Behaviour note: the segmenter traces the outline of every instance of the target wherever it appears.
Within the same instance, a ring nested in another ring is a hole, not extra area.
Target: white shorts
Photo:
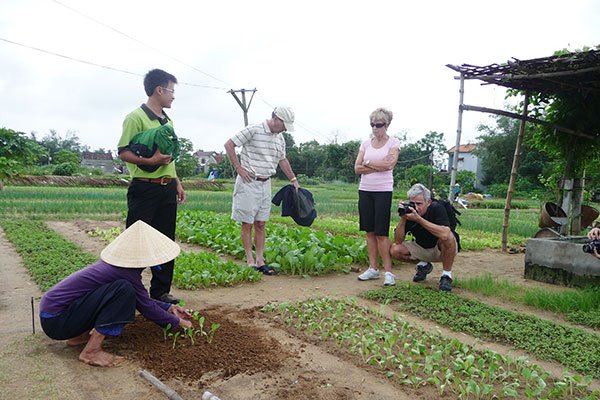
[[[268,221],[270,216],[271,204],[271,179],[264,181],[253,180],[249,183],[244,182],[238,174],[234,187],[231,218],[237,221],[251,224],[257,221]]]
[[[410,253],[410,259],[428,262],[442,262],[442,256],[441,251],[438,244],[431,248],[424,248],[420,246],[420,245],[413,241],[404,241],[402,244],[407,248]],[[458,253],[458,246],[455,244],[456,253]],[[454,238],[455,242],[456,244],[456,238]]]

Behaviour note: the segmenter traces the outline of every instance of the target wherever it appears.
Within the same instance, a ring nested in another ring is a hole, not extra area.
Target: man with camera
[[[458,250],[456,235],[451,229],[448,215],[444,205],[436,201],[432,202],[430,191],[423,184],[414,184],[407,193],[409,203],[400,203],[398,210],[400,220],[395,230],[394,243],[389,251],[393,258],[417,264],[416,273],[413,278],[413,282],[422,282],[433,269],[432,262],[442,262],[443,270],[439,285],[440,290],[448,292],[452,290],[452,282],[451,271],[454,260]],[[411,233],[415,241],[405,241],[406,233]]]
[[[589,231],[587,237],[592,242],[588,244],[584,244],[583,249],[584,252],[593,254],[600,259],[600,255],[597,250],[600,243],[600,228],[594,227]]]

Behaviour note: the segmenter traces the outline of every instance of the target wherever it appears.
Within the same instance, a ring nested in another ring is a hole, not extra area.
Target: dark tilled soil
[[[211,310],[200,313],[205,319],[203,330],[208,332],[212,323],[221,324],[210,343],[205,336],[196,336],[193,346],[189,338],[178,336],[173,349],[173,337],[167,337],[159,326],[141,316],[136,317],[136,323],[128,325],[121,336],[110,340],[107,349],[134,361],[160,379],[179,379],[191,384],[197,382],[202,386],[210,384],[213,380],[226,378],[239,374],[251,375],[260,372],[272,372],[280,368],[284,360],[293,356],[288,350],[282,348],[277,341],[253,326],[242,325],[227,318],[224,310]],[[198,323],[194,320],[194,329],[199,329]]]

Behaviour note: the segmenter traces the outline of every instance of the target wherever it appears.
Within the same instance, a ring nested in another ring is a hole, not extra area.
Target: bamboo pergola
[[[521,154],[521,147],[526,122],[544,125],[563,133],[594,140],[600,138],[600,132],[581,132],[569,127],[564,127],[545,121],[527,116],[530,94],[540,94],[546,96],[559,96],[565,94],[579,96],[600,96],[600,50],[591,50],[557,55],[549,57],[526,60],[513,59],[504,64],[493,64],[485,66],[477,66],[466,64],[458,66],[448,64],[447,66],[460,74],[460,80],[458,122],[455,151],[453,161],[449,191],[449,200],[454,200],[453,188],[456,182],[456,177],[458,158],[458,152],[462,130],[462,111],[474,111],[490,113],[515,118],[521,121],[514,155],[506,201],[502,231],[502,252],[507,251],[507,234],[511,202]],[[477,79],[483,81],[483,85],[497,85],[524,91],[524,106],[521,115],[506,111],[464,104],[464,81],[468,79]]]

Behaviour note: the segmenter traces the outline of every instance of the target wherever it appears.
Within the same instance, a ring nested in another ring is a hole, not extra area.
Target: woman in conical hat
[[[91,365],[109,367],[117,364],[123,359],[102,350],[102,344],[105,336],[117,336],[121,334],[125,324],[133,322],[136,308],[144,317],[163,327],[169,324],[174,328],[180,327],[191,328],[191,315],[180,306],[162,302],[151,298],[142,283],[141,274],[144,268],[162,264],[175,258],[180,252],[179,245],[141,220],[129,227],[102,251],[100,256],[101,260],[72,274],[46,292],[42,298],[40,305],[40,318],[42,327],[47,336],[56,340],[67,340],[68,345],[86,344],[79,356],[80,360]]]

